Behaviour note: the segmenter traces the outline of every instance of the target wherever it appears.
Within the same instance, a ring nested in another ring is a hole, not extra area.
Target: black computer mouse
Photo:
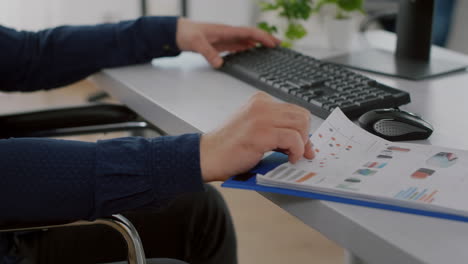
[[[372,110],[362,115],[358,120],[360,126],[369,132],[388,140],[393,141],[413,140],[426,139],[433,133],[433,126],[415,114],[397,109],[375,109],[377,110]]]

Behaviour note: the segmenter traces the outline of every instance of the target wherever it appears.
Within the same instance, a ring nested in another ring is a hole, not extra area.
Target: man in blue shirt
[[[306,110],[294,105],[277,102],[264,93],[258,93],[221,128],[203,135],[193,134],[149,139],[141,138],[120,138],[89,143],[63,140],[22,138],[0,140],[0,223],[92,219],[112,214],[131,211],[128,216],[140,232],[148,257],[167,257],[180,259],[192,263],[236,263],[235,237],[229,214],[219,194],[202,183],[222,180],[252,168],[267,151],[280,148],[288,153],[293,163],[302,157],[314,158],[308,135],[310,113]],[[258,43],[268,47],[279,45],[279,40],[257,29],[198,23],[173,17],[145,17],[133,21],[92,26],[65,26],[37,32],[26,32],[0,27],[0,89],[4,91],[31,91],[55,88],[81,79],[104,68],[147,62],[156,57],[175,56],[182,50],[200,52],[214,68],[222,66],[221,51],[239,51],[252,47]],[[113,235],[102,228],[81,227],[20,234],[9,234],[0,237],[0,263],[95,263],[122,260],[126,251]]]

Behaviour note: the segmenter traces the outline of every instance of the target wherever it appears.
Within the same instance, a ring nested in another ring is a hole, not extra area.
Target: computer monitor
[[[419,80],[442,75],[467,69],[467,65],[438,58],[431,58],[431,45],[432,29],[434,10],[434,4],[435,0],[400,0],[399,9],[397,19],[397,44],[395,53],[374,49],[359,51],[327,59],[327,61],[338,64],[361,70],[414,80]]]

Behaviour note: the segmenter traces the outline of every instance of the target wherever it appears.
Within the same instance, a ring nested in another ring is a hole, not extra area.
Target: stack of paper
[[[287,163],[281,165],[263,175],[257,175],[257,183],[261,185],[307,191],[346,198],[430,211],[468,216],[468,151],[425,145],[390,142],[373,135],[352,123],[340,110],[336,109],[314,134],[311,138],[317,156],[312,160],[303,159],[295,164]]]

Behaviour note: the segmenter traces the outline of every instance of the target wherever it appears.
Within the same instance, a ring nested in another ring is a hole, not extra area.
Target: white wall
[[[468,10],[468,0],[458,0],[454,11],[454,18],[451,31],[449,37],[447,44],[448,48],[468,54],[468,30],[466,29],[468,25],[468,18],[467,14]]]
[[[35,30],[65,24],[92,24],[106,22],[113,22],[121,20],[137,18],[140,14],[140,0],[0,0],[0,24],[21,29]],[[150,14],[165,15],[171,15],[178,14],[179,10],[178,0],[148,0],[148,7]]]
[[[255,24],[256,18],[256,1],[252,0],[188,0],[189,8],[189,17],[195,20],[209,22],[224,23],[234,25],[242,25],[246,26]]]
[[[37,0],[33,1],[15,0],[0,0],[0,22],[4,25],[11,26],[19,28],[38,28],[42,26],[48,25],[53,23],[54,18],[51,14],[56,12],[51,8],[53,7],[52,2],[56,2],[58,0]]]
[[[139,16],[140,12],[140,0],[0,0],[0,24],[21,29],[35,30],[65,24],[89,24],[105,22],[112,22],[125,19],[130,19]],[[200,21],[210,22],[225,23],[235,25],[255,25],[257,14],[256,1],[250,0],[188,0],[190,18]],[[180,10],[180,0],[147,0],[149,13],[152,15],[178,15]]]
[[[139,13],[138,1],[132,0],[58,0],[54,0],[58,2],[56,8],[58,12],[56,15],[61,23],[82,24],[104,22],[112,22],[125,19],[131,19],[137,17]]]
[[[180,15],[180,1],[178,0],[147,0],[148,6],[148,13],[151,15]]]

